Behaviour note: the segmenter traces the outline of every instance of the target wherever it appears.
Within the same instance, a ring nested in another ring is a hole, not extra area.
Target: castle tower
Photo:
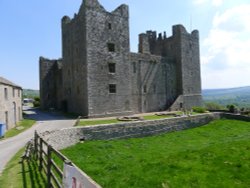
[[[62,41],[63,45],[64,83],[66,94],[65,100],[70,112],[80,112],[87,116],[100,116],[126,114],[131,113],[130,106],[130,96],[131,92],[129,74],[129,54],[130,50],[129,41],[129,14],[127,5],[122,5],[113,11],[108,12],[101,6],[97,0],[84,0],[81,6],[78,14],[71,20],[67,17],[62,18]]]

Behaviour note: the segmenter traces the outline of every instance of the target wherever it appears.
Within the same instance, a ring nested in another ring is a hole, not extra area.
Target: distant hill
[[[39,90],[25,89],[23,89],[23,98],[30,98],[39,97]]]
[[[245,86],[247,87],[243,87],[224,89],[206,89],[202,91],[203,99],[206,102],[215,102],[224,106],[225,106],[229,104],[234,104],[239,107],[246,107],[250,108],[250,86]]]

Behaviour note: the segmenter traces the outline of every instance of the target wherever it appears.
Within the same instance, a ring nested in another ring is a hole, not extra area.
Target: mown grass
[[[37,164],[34,160],[30,160],[29,164],[25,159],[22,164],[21,162],[20,164],[20,158],[24,152],[24,148],[23,148],[9,161],[5,169],[1,175],[0,176],[0,187],[3,188],[21,188],[19,187],[28,188],[43,188],[47,186],[46,181],[46,176],[38,170],[38,168]]]
[[[17,135],[22,132],[23,132],[29,128],[33,125],[34,125],[36,121],[31,119],[24,119],[18,123],[16,127],[9,130],[5,133],[4,138],[9,138]],[[22,129],[17,129],[20,127]]]
[[[223,187],[232,188],[250,187],[250,123],[241,121],[231,120],[217,120],[205,126],[193,129],[150,137],[107,141],[88,141],[83,144],[78,144],[69,148],[62,150],[64,154],[102,186],[105,187],[133,188],[182,187]]]
[[[118,123],[122,123],[122,122],[124,123],[125,121],[121,121],[117,119],[113,118],[114,119],[102,119],[98,120],[98,119],[93,120],[87,119],[89,120],[81,120],[78,125],[79,126],[95,125],[104,124]],[[146,116],[142,116],[144,120],[156,120],[161,119],[175,117],[172,115],[144,115]],[[182,113],[183,112],[179,112],[175,114],[181,115]],[[193,113],[194,115],[198,113]]]
[[[103,119],[101,120],[82,120],[79,122],[79,126],[95,125],[102,124],[106,124],[117,123],[122,122],[116,119]]]

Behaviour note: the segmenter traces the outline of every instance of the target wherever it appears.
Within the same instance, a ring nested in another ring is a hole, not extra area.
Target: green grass
[[[119,140],[107,141],[88,141],[83,144],[79,144],[63,150],[61,151],[78,166],[82,169],[103,187],[135,188],[180,187],[219,187],[235,188],[250,187],[250,123],[241,121],[231,120],[217,120],[205,126],[193,129],[150,137]]]
[[[34,120],[28,119],[24,119],[18,123],[17,127],[11,129],[6,132],[4,138],[9,138],[15,136],[20,133],[26,130],[31,127],[31,126],[35,124],[36,121]],[[19,130],[17,128],[19,127],[23,127],[23,129]]]
[[[96,125],[103,124],[120,123],[125,122],[127,121],[122,121],[114,118],[112,119],[108,119],[92,120],[91,119],[85,120],[81,120],[78,125],[79,126]],[[160,116],[156,115],[147,115],[143,116],[144,120],[154,120],[168,118],[175,117],[172,115],[164,115]],[[181,115],[183,113],[181,112],[177,112],[179,113],[175,113]],[[127,122],[129,122],[128,120]]]
[[[116,119],[104,119],[102,120],[83,120],[79,122],[79,126],[95,125],[102,124],[106,124],[117,123],[122,122]]]
[[[46,176],[42,173],[39,172],[37,165],[32,159],[29,163],[25,160],[23,163],[19,163],[21,157],[25,149],[21,149],[11,160],[7,165],[5,169],[0,177],[0,187],[3,188],[18,188],[22,187],[25,188],[41,188],[46,187]]]

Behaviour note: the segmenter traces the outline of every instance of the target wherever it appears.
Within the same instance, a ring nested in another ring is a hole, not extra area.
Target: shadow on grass
[[[20,165],[22,166],[22,171],[23,187],[26,188],[30,188],[28,187],[35,188],[42,188],[47,187],[47,183],[45,174],[42,172],[40,172],[36,161],[33,159],[29,159],[31,160],[24,160],[20,161]]]

